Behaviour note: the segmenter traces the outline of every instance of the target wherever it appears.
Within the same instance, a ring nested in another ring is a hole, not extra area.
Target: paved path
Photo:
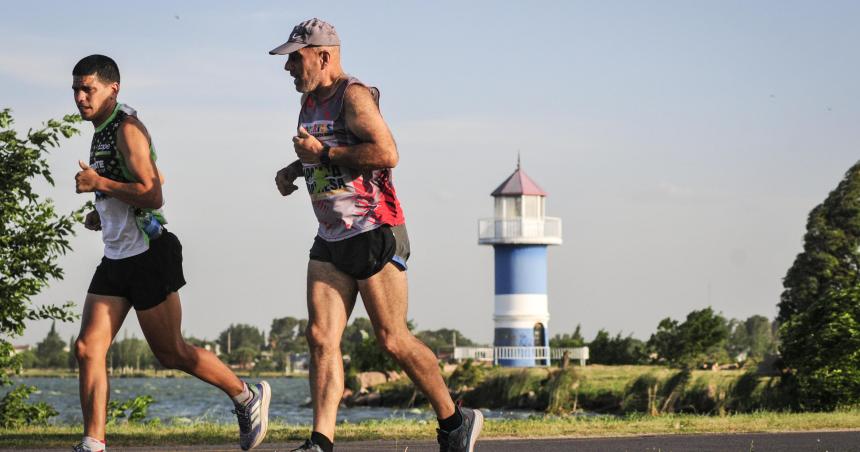
[[[475,450],[490,452],[517,452],[521,451],[538,452],[574,451],[579,452],[627,451],[632,452],[679,452],[684,451],[707,452],[737,451],[752,452],[860,452],[860,430],[853,431],[742,434],[719,434],[591,438],[524,440],[520,439],[479,441]],[[338,443],[335,450],[339,452],[422,452],[439,451],[433,441],[367,441]],[[240,450],[234,445],[207,446],[139,448],[111,447],[110,452],[129,451],[139,452],[146,451],[226,452]],[[287,444],[264,444],[254,451],[267,452],[285,452],[297,446],[298,442]],[[70,448],[53,450],[68,452]]]

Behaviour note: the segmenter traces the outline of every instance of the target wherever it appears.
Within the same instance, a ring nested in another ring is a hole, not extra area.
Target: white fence
[[[469,359],[477,361],[491,361],[495,364],[498,364],[500,360],[535,360],[535,365],[549,365],[548,358],[552,360],[561,360],[567,351],[570,360],[578,360],[580,365],[584,366],[589,357],[589,347],[565,348],[535,347],[456,347],[454,350],[454,359],[458,361]]]
[[[566,351],[570,360],[578,360],[580,365],[581,366],[585,366],[587,360],[590,359],[589,351],[589,347],[578,347],[574,348],[555,348],[551,349],[551,359],[556,360],[561,360]]]
[[[469,359],[476,361],[493,361],[493,347],[454,347],[454,359],[458,361],[463,361]]]

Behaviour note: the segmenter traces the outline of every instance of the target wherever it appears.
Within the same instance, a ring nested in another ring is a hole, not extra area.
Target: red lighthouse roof
[[[532,195],[545,196],[548,194],[540,188],[520,167],[519,163],[515,172],[491,193],[492,197],[505,196],[513,196]]]

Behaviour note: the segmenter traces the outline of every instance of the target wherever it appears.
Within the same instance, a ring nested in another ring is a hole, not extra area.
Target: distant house
[[[219,343],[215,342],[212,343],[208,342],[204,345],[204,349],[213,353],[217,356],[221,356],[221,348]]]
[[[290,353],[289,357],[288,370],[297,371],[305,371],[309,370],[310,361],[310,357],[308,353]]]
[[[17,345],[13,346],[13,355],[16,355],[25,352],[29,351],[33,348],[29,345]]]

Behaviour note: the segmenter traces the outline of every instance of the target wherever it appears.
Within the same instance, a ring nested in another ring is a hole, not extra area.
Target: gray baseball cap
[[[334,26],[317,18],[304,21],[294,27],[287,42],[268,52],[272,55],[285,55],[308,46],[340,46],[340,41]]]

